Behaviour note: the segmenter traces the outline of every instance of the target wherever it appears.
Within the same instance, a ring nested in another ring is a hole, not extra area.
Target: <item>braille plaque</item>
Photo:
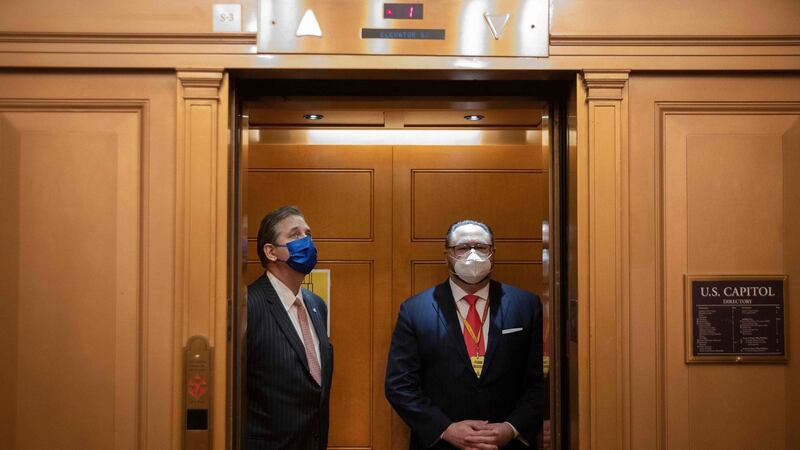
[[[786,276],[686,276],[686,362],[786,362]]]

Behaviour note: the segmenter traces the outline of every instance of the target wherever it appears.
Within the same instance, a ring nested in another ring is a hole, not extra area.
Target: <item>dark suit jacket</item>
[[[248,287],[248,309],[246,338],[247,354],[247,422],[246,431],[249,450],[295,449],[324,450],[327,444],[329,416],[328,408],[333,366],[333,350],[327,338],[327,307],[322,299],[309,291],[302,289],[302,296],[315,331],[319,339],[322,376],[322,386],[317,385],[309,372],[304,346],[275,290],[267,277],[263,275]]]
[[[453,448],[439,437],[450,423],[469,419],[511,423],[534,449],[537,435],[542,425],[543,390],[542,353],[542,309],[537,295],[492,280],[489,291],[490,313],[489,338],[482,376],[478,379],[469,361],[450,285],[446,282],[410,298],[402,304],[393,335],[388,360],[385,388],[386,397],[412,431],[410,449]],[[506,448],[528,448],[515,438]]]

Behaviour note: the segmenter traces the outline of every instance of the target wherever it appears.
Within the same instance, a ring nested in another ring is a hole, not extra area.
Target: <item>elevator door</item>
[[[540,138],[538,143],[522,145],[437,146],[343,145],[279,145],[250,142],[247,176],[248,262],[245,278],[248,283],[264,273],[256,256],[255,243],[258,225],[265,213],[284,204],[296,204],[304,211],[319,250],[319,269],[330,269],[330,333],[336,356],[331,404],[329,448],[408,448],[408,429],[392,411],[383,394],[384,373],[391,332],[400,303],[408,296],[446,280],[448,274],[444,259],[443,238],[450,224],[466,217],[486,222],[493,228],[497,245],[494,278],[534,292],[542,293],[541,223],[548,210],[548,171]]]

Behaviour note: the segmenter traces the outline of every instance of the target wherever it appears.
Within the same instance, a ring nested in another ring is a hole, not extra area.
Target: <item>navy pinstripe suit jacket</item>
[[[247,352],[247,444],[249,450],[303,449],[325,450],[327,445],[329,417],[329,403],[333,366],[333,350],[327,338],[327,309],[323,300],[312,292],[302,289],[302,296],[319,341],[322,376],[322,386],[317,385],[309,372],[304,346],[275,290],[267,277],[263,275],[248,287],[248,310],[246,338]]]

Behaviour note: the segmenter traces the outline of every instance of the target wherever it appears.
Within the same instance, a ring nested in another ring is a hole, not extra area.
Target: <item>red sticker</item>
[[[199,374],[195,374],[187,383],[189,395],[195,400],[199,400],[208,390],[208,385],[205,379],[202,378]]]

